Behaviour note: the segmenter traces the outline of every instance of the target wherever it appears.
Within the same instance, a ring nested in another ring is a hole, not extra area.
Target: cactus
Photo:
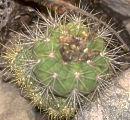
[[[78,110],[82,111],[82,107],[84,103],[93,101],[96,95],[102,94],[103,90],[107,88],[111,84],[110,81],[111,77],[115,75],[113,74],[119,69],[117,65],[123,63],[116,60],[123,55],[119,56],[123,45],[120,43],[114,42],[113,34],[108,28],[101,26],[96,26],[97,24],[93,22],[90,18],[86,19],[82,15],[72,14],[71,15],[65,14],[61,16],[55,15],[54,19],[49,11],[50,19],[46,18],[40,14],[40,15],[44,21],[35,23],[35,27],[31,29],[27,26],[25,26],[28,34],[19,33],[15,44],[13,42],[11,47],[6,47],[7,49],[3,56],[6,61],[5,63],[10,70],[17,84],[26,94],[31,100],[33,104],[43,111],[48,114],[49,118],[52,120],[63,119],[65,118],[67,120],[74,116],[74,115]],[[42,28],[46,28],[43,30]]]

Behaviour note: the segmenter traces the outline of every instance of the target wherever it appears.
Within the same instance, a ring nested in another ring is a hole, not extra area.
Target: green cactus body
[[[29,98],[33,101],[35,105],[42,109],[47,111],[51,119],[65,118],[68,119],[74,115],[79,106],[79,102],[72,103],[73,100],[83,100],[81,103],[86,99],[87,101],[87,96],[96,89],[99,84],[97,80],[99,75],[103,73],[110,73],[109,67],[109,63],[108,59],[101,56],[101,52],[104,50],[105,46],[104,40],[95,33],[91,33],[87,27],[83,24],[79,24],[76,20],[64,25],[60,25],[55,28],[50,26],[43,34],[52,34],[43,39],[39,36],[38,40],[30,50],[27,46],[25,47],[17,53],[15,60],[13,62],[14,76],[16,79],[18,84],[21,88],[25,90]],[[72,95],[77,95],[77,98],[71,99]]]
[[[94,52],[94,51],[98,51],[98,55],[94,56],[91,60],[92,61],[97,61],[92,64],[94,65],[88,65],[86,61],[79,62],[79,63],[75,61],[75,59],[71,61],[68,62],[70,63],[64,63],[67,62],[63,60],[61,54],[60,55],[59,45],[60,37],[62,36],[64,40],[64,36],[65,37],[69,39],[70,35],[73,35],[74,37],[79,36],[79,38],[82,42],[83,37],[82,39],[82,32],[88,31],[86,27],[81,28],[79,33],[79,30],[77,30],[75,23],[70,23],[65,26],[67,30],[64,32],[69,32],[65,34],[67,35],[62,34],[63,29],[58,30],[59,28],[56,29],[52,34],[49,42],[46,42],[42,41],[38,46],[37,43],[34,47],[34,51],[37,56],[40,60],[40,62],[34,72],[38,79],[43,80],[43,81],[46,85],[50,84],[53,89],[54,87],[56,94],[57,94],[61,96],[66,96],[66,98],[68,94],[70,94],[73,89],[76,88],[80,91],[85,92],[83,93],[88,93],[91,91],[93,91],[96,86],[96,76],[104,71],[108,69],[108,65],[107,60],[101,57],[99,53],[101,52],[104,46],[103,40],[100,38],[95,38],[94,42],[90,43],[90,44],[88,47],[87,40],[86,38],[86,46]],[[101,45],[103,47],[97,47]],[[81,55],[85,52],[81,51],[82,52]],[[89,34],[88,32],[85,34]],[[88,40],[88,42],[92,42],[90,41]],[[69,53],[69,49],[68,47],[68,51]],[[103,66],[102,68],[99,66]],[[68,33],[70,32],[71,34]],[[72,29],[71,27],[72,25]]]

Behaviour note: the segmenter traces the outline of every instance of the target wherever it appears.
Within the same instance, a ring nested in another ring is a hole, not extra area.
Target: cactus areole
[[[83,20],[79,16],[78,20],[75,16],[71,20],[67,21],[63,20],[62,22],[63,17],[51,20],[44,18],[46,27],[44,31],[40,28],[41,26],[36,25],[36,28],[32,28],[36,31],[34,32],[27,28],[30,35],[21,35],[20,43],[14,44],[12,49],[10,48],[7,50],[6,57],[7,62],[10,67],[16,82],[20,88],[24,90],[26,94],[31,100],[35,106],[37,106],[41,111],[45,111],[49,115],[50,119],[68,119],[73,116],[77,111],[82,109],[82,105],[86,102],[91,102],[92,98],[98,91],[103,89],[107,86],[108,80],[112,75],[112,69],[110,64],[112,64],[111,57],[111,53],[109,56],[109,51],[116,50],[111,42],[111,35],[107,28],[102,29],[102,28],[94,27],[94,25],[90,25]],[[22,36],[24,39],[23,41]]]

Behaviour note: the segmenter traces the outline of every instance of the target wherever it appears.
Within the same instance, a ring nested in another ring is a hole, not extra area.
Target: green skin
[[[59,102],[58,104],[61,106],[65,106],[67,103],[64,102],[71,93],[74,88],[78,89],[83,95],[87,97],[88,94],[95,90],[99,83],[96,81],[96,77],[100,74],[109,69],[109,65],[107,59],[100,56],[100,54],[103,50],[105,47],[103,39],[95,36],[90,42],[90,40],[86,40],[86,48],[87,48],[94,52],[94,51],[98,51],[97,55],[91,58],[92,64],[93,65],[89,65],[86,61],[78,62],[74,60],[70,61],[66,65],[62,58],[59,48],[59,43],[60,37],[64,34],[60,31],[63,31],[64,28],[67,32],[69,29],[69,34],[73,35],[74,36],[81,36],[84,31],[88,34],[89,34],[87,26],[81,25],[80,29],[81,30],[77,29],[77,23],[75,22],[71,22],[64,26],[59,26],[58,28],[54,29],[50,28],[49,33],[51,33],[50,40],[49,42],[46,42],[39,38],[39,39],[31,49],[31,50],[24,49],[25,53],[20,52],[15,61],[17,64],[17,66],[20,66],[21,62],[18,62],[23,53],[27,56],[31,56],[35,59],[41,61],[35,67],[35,68],[31,74],[32,75],[34,76],[39,80],[46,85],[48,85],[55,90],[53,92]],[[51,107],[54,109],[57,109],[55,104],[51,99],[49,96],[49,103],[45,102],[47,104],[48,108]],[[33,78],[29,79],[26,78],[26,76],[25,75],[26,84],[28,84],[28,82],[32,82],[35,86],[35,81]],[[49,55],[53,50],[54,56],[50,57],[49,56]],[[75,73],[79,73],[79,77],[78,75],[76,79]],[[46,100],[46,96],[42,96],[44,101],[45,98]],[[38,95],[39,91],[37,91]]]

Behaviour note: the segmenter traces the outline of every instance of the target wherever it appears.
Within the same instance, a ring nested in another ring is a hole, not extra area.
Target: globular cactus
[[[120,57],[121,50],[123,45],[115,40],[113,38],[113,34],[107,27],[101,26],[89,18],[87,18],[79,14],[65,14],[61,16],[55,15],[54,19],[49,11],[50,19],[48,19],[41,15],[43,21],[39,21],[35,23],[35,27],[31,29],[27,26],[25,26],[28,34],[18,33],[16,42],[11,45],[3,56],[6,61],[7,68],[9,68],[17,84],[26,94],[31,100],[33,104],[43,111],[47,113],[50,119],[65,119],[67,120],[74,116],[74,115],[78,110],[82,111],[82,107],[84,103],[93,101],[96,94],[97,95],[101,95],[104,89],[105,89],[111,84],[109,81],[114,74],[119,69],[117,65],[123,63],[116,60]]]

